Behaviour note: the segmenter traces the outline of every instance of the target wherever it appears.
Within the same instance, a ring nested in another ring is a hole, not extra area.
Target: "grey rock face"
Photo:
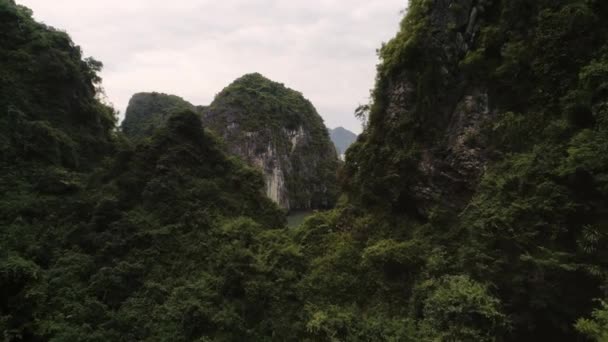
[[[337,192],[336,174],[338,165],[338,157],[322,119],[311,104],[301,94],[269,80],[258,74],[249,74],[237,80],[222,91],[208,108],[203,111],[203,122],[223,138],[230,152],[240,157],[263,172],[265,178],[267,195],[284,209],[293,210],[332,207],[335,201]]]
[[[485,151],[483,137],[480,133],[482,126],[496,117],[496,113],[490,110],[488,94],[480,90],[476,89],[462,97],[451,114],[451,119],[444,131],[445,137],[441,144],[427,147],[423,152],[419,165],[419,170],[425,181],[416,188],[422,209],[425,210],[433,203],[441,202],[444,206],[458,208],[468,199],[468,195],[472,193],[485,170],[489,159],[487,151]]]
[[[284,209],[292,209],[289,197],[289,191],[286,181],[286,176],[292,174],[294,170],[291,163],[291,159],[299,146],[304,149],[309,142],[310,137],[301,126],[296,130],[291,130],[285,129],[281,130],[281,137],[277,140],[287,140],[290,144],[284,148],[274,143],[271,130],[265,130],[254,132],[243,131],[239,124],[233,123],[221,132],[230,152],[263,172],[266,186],[266,195]],[[208,121],[212,120],[210,114],[206,114],[205,117]],[[307,203],[304,207],[310,207],[311,203]]]
[[[496,117],[486,90],[469,86],[458,68],[459,63],[465,56],[475,41],[479,28],[478,22],[483,14],[483,2],[470,0],[437,0],[432,8],[431,19],[433,28],[431,45],[438,48],[438,57],[444,66],[442,85],[447,91],[436,94],[435,99],[438,112],[424,113],[435,118],[429,125],[438,132],[436,138],[422,139],[416,142],[420,146],[421,154],[418,160],[418,180],[411,190],[418,211],[422,216],[426,216],[430,208],[439,203],[444,206],[456,208],[461,207],[468,201],[485,169],[489,159],[483,145],[483,137],[479,134],[482,126]],[[404,71],[400,76],[393,78],[388,89],[388,101],[384,117],[387,127],[397,127],[396,123],[418,111],[416,97],[416,80],[411,80],[408,72]]]

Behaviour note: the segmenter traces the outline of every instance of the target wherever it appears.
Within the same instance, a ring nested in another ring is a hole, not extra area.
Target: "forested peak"
[[[241,87],[265,90],[276,89],[288,89],[282,83],[276,82],[257,72],[246,74],[234,80],[226,89],[232,89],[237,87]]]
[[[301,93],[291,89],[287,88],[284,84],[271,80],[259,73],[249,73],[238,78],[220,92],[216,97],[221,97],[225,92],[240,91],[246,92],[249,91],[258,91],[258,92],[271,94],[277,96],[283,95],[287,93],[296,93],[301,95]],[[277,93],[272,94],[273,92]]]
[[[236,79],[232,84],[239,83],[262,84],[267,83],[265,84],[272,83],[277,83],[272,81],[271,80],[260,73],[256,72],[252,72],[254,73],[249,73],[242,76]]]
[[[33,14],[32,10],[24,6],[16,4],[14,0],[1,0],[0,3],[0,7],[4,7],[2,8],[7,11],[4,15],[13,15],[19,17],[27,18],[31,18]]]
[[[203,120],[207,126],[228,141],[232,152],[253,164],[264,169],[267,179],[267,194],[284,208],[299,209],[329,207],[335,202],[337,159],[336,153],[323,120],[314,107],[301,93],[291,89],[280,83],[272,81],[258,73],[243,75],[223,89],[215,98],[211,105],[203,110]]]
[[[195,106],[179,96],[154,92],[141,92],[133,95],[130,100],[125,114],[125,118],[121,125],[123,133],[133,139],[140,139],[151,136],[155,130],[163,126],[169,118],[171,114],[184,110],[196,110]]]
[[[134,94],[130,99],[129,103],[133,103],[143,101],[157,101],[170,100],[186,102],[184,99],[178,96],[164,93],[156,92],[140,92]]]
[[[258,73],[253,73],[242,76],[223,89],[216,97],[205,113],[205,117],[213,123],[229,124],[234,121],[246,130],[253,131],[267,128],[296,130],[301,126],[313,130],[324,130],[323,120],[310,101],[305,98],[301,93],[287,87],[283,84],[270,80]]]
[[[7,112],[0,119],[3,132],[2,153],[5,158],[14,160],[43,161],[70,167],[86,166],[108,151],[112,132],[115,125],[115,111],[96,99],[100,89],[101,78],[97,75],[103,65],[92,58],[83,59],[81,51],[72,41],[68,35],[33,20],[31,11],[10,1],[0,1],[0,58],[3,62],[0,77],[0,107]],[[25,138],[31,143],[24,145],[16,142]]]
[[[204,130],[200,115],[191,110],[186,109],[170,114],[165,125],[156,130],[150,137],[137,144],[133,156],[127,164],[119,166],[126,161],[122,160],[111,170],[123,169],[127,171],[123,177],[135,176],[136,182],[130,183],[123,196],[131,197],[138,194],[145,203],[157,204],[164,203],[168,212],[173,211],[172,215],[181,211],[175,209],[176,203],[181,203],[180,207],[187,208],[196,203],[200,205],[211,205],[209,201],[215,196],[213,208],[218,214],[231,216],[238,215],[259,218],[274,228],[282,226],[284,217],[278,208],[268,199],[264,198],[262,190],[264,185],[261,173],[250,168],[240,161],[226,155],[216,138]],[[149,194],[158,194],[154,199],[147,200]],[[136,190],[137,183],[146,187]]]

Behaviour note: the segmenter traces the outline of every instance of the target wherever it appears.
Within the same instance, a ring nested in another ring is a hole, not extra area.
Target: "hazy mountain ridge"
[[[338,127],[333,129],[329,129],[330,138],[336,147],[337,153],[341,156],[343,156],[348,148],[355,142],[357,138],[356,134],[342,127]]]

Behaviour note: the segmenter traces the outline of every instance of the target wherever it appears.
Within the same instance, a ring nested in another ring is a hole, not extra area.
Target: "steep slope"
[[[18,162],[26,163],[31,160],[48,165],[64,166],[74,169],[87,168],[91,155],[104,154],[108,149],[110,132],[115,120],[113,111],[95,99],[96,85],[100,80],[96,73],[103,65],[93,59],[82,60],[81,51],[66,34],[33,21],[29,10],[17,7],[13,1],[0,1],[1,9],[0,56],[2,60],[0,104],[3,113],[0,117],[0,141],[2,161],[7,167]]]
[[[285,236],[283,211],[263,195],[264,182],[261,173],[226,155],[214,138],[205,133],[198,115],[188,111],[169,118],[165,126],[135,147],[115,133],[114,112],[95,99],[100,64],[91,59],[82,61],[80,52],[67,35],[34,21],[29,10],[10,1],[0,0],[0,53],[3,63],[0,73],[0,102],[6,111],[0,118],[1,147],[0,200],[0,333],[4,341],[118,341],[151,340],[189,341],[196,340],[262,340],[266,335],[292,340],[288,317],[295,317],[293,284],[302,270],[299,251]]]
[[[80,48],[74,45],[67,34],[34,21],[30,10],[16,5],[13,1],[1,0],[0,5],[0,100],[0,246],[0,331],[5,341],[36,340],[34,323],[45,308],[42,302],[46,294],[43,284],[44,272],[67,231],[59,223],[65,216],[78,219],[82,202],[75,194],[86,187],[87,173],[99,166],[102,160],[114,151],[113,130],[115,119],[113,110],[96,100],[96,87],[100,80],[96,73],[102,64],[92,59],[82,60]]]
[[[172,113],[182,110],[196,110],[195,106],[177,96],[153,92],[151,93],[138,93],[132,96],[125,113],[125,118],[121,125],[121,131],[127,136],[132,139],[139,139],[151,136],[155,131],[166,123]]]
[[[411,1],[399,34],[380,50],[381,61],[369,114],[368,128],[347,153],[344,176],[348,200],[339,210],[309,221],[301,231],[304,248],[314,256],[310,273],[312,317],[324,314],[342,318],[347,330],[333,329],[341,323],[324,321],[318,331],[347,340],[377,331],[374,326],[345,324],[366,317],[384,317],[385,329],[401,324],[402,330],[383,330],[398,340],[534,341],[543,340],[577,340],[573,322],[593,309],[593,299],[603,296],[608,266],[607,249],[608,146],[607,133],[608,24],[600,19],[608,15],[608,5],[602,1],[569,0],[551,1],[435,1]]]
[[[330,137],[336,148],[337,152],[340,156],[343,156],[348,148],[355,142],[357,138],[356,134],[342,127],[338,127],[334,129],[329,129]]]
[[[266,178],[266,194],[282,207],[288,209],[303,209],[332,207],[336,199],[336,174],[338,162],[335,150],[328,136],[327,129],[312,104],[299,93],[287,88],[281,84],[271,81],[259,74],[249,74],[238,79],[219,93],[213,102],[203,113],[203,121],[226,141],[231,152],[241,157],[249,163],[263,170]]]

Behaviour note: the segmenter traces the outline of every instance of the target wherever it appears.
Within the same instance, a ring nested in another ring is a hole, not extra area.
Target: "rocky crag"
[[[377,172],[389,174],[392,168],[400,168],[399,164],[412,163],[408,179],[386,190],[394,194],[396,200],[412,203],[423,217],[427,210],[439,201],[448,206],[462,206],[467,201],[482,175],[488,160],[488,152],[481,140],[476,140],[482,126],[490,123],[497,117],[496,108],[491,108],[487,87],[467,81],[467,76],[461,69],[462,63],[471,52],[478,40],[483,16],[490,2],[467,0],[463,1],[437,1],[431,6],[427,4],[414,5],[404,24],[413,25],[410,21],[420,21],[418,30],[400,34],[397,38],[409,41],[406,49],[392,51],[390,44],[382,53],[386,61],[380,68],[380,76],[375,93],[376,101],[372,108],[369,128],[365,133],[366,140],[378,148],[383,144],[399,144],[411,153],[400,160],[381,160],[392,167]],[[368,153],[370,158],[383,158],[382,152]],[[405,58],[405,65],[396,65],[399,58]],[[427,38],[428,42],[417,41],[423,37]],[[413,54],[420,52],[421,56],[416,58]],[[414,65],[421,65],[422,69],[415,69]]]
[[[238,79],[219,93],[210,106],[202,111],[205,124],[224,138],[231,152],[264,171],[267,195],[283,208],[295,210],[332,207],[335,201],[337,190],[336,174],[338,162],[336,151],[329,138],[325,125],[313,105],[298,92],[270,80],[259,74],[248,74]]]
[[[299,93],[269,80],[259,74],[250,74],[240,78],[220,92],[210,106],[195,106],[176,96],[156,93],[142,93],[134,95],[129,104],[122,127],[124,133],[133,138],[139,138],[150,134],[163,125],[173,111],[181,109],[196,110],[201,116],[205,127],[213,131],[222,138],[230,153],[237,156],[263,172],[265,180],[267,196],[286,210],[298,210],[333,207],[336,199],[337,189],[336,175],[338,164],[337,154],[330,140],[324,122],[311,103]]]
[[[608,10],[608,5],[599,1],[510,1],[437,0],[433,1],[412,1],[399,34],[381,48],[377,80],[370,105],[368,128],[347,153],[345,168],[346,189],[351,205],[367,208],[368,217],[361,221],[379,231],[385,229],[413,244],[431,244],[436,250],[451,256],[449,263],[460,266],[441,271],[443,275],[461,273],[489,284],[509,319],[509,333],[494,331],[486,336],[508,336],[505,340],[573,339],[573,324],[556,322],[573,322],[591,308],[593,297],[601,296],[599,284],[604,278],[599,273],[582,271],[601,268],[602,261],[592,261],[579,252],[599,233],[606,218],[606,146],[605,131],[606,109],[606,26],[600,19]],[[372,237],[379,233],[365,231]]]

